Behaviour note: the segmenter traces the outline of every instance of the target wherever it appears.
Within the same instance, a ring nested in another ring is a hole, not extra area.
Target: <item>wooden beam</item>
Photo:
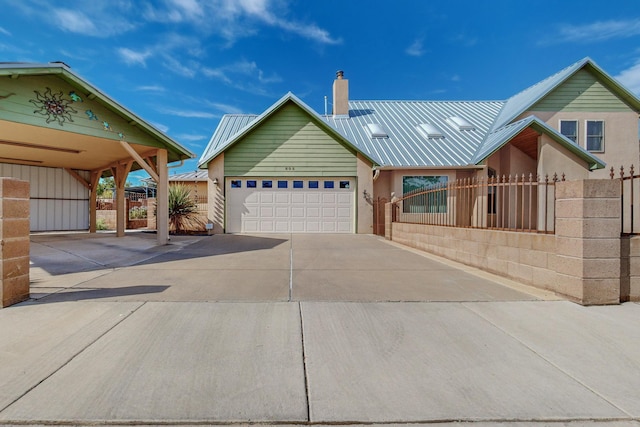
[[[149,165],[126,141],[120,140],[121,145],[133,158],[156,182],[156,184],[159,180],[158,174]]]
[[[88,189],[91,190],[91,184],[88,182],[80,175],[77,172],[70,168],[64,168],[67,172],[68,173],[80,183]]]

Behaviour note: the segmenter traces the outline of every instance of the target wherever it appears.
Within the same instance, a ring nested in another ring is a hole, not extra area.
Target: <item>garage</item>
[[[208,209],[212,233],[372,233],[372,224],[373,160],[349,142],[346,138],[331,127],[314,111],[293,94],[288,93],[260,115],[232,114],[223,116],[198,164],[200,168],[208,170]]]
[[[280,177],[248,178],[235,177],[226,179],[227,210],[226,215],[227,221],[226,228],[228,233],[354,233],[355,227],[355,178],[344,177],[328,178],[284,178]]]

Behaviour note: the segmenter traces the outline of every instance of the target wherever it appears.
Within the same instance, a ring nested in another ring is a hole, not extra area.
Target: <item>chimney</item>
[[[333,113],[334,117],[339,116],[348,117],[349,113],[349,108],[348,103],[349,99],[348,92],[348,80],[344,78],[344,72],[340,70],[336,72],[336,78],[333,84]]]

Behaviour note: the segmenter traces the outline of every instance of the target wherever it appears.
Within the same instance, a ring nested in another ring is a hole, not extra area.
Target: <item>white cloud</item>
[[[282,78],[276,74],[272,74],[268,76],[258,66],[254,61],[241,60],[237,62],[213,69],[211,68],[203,68],[202,71],[205,76],[218,79],[230,85],[234,85],[237,81],[233,77],[239,76],[246,77],[251,77],[263,84],[278,83],[282,81]]]
[[[12,36],[12,35],[9,31],[2,27],[0,27],[0,33],[8,36]]]
[[[229,114],[239,114],[243,113],[243,110],[235,106],[227,104],[213,102],[209,101],[205,101],[205,104],[222,112]]]
[[[152,126],[153,126],[162,132],[166,134],[168,132],[169,128],[168,126],[155,122],[151,122]]]
[[[166,88],[162,86],[156,85],[146,85],[144,86],[140,86],[136,87],[137,92],[138,91],[155,92],[165,92]]]
[[[193,25],[200,31],[206,33],[212,33],[217,32],[231,42],[243,37],[252,35],[258,32],[257,23],[280,29],[322,44],[340,44],[342,40],[334,37],[326,30],[313,23],[306,23],[287,18],[288,13],[286,2],[274,0],[165,0],[164,5],[155,5],[147,4],[142,16],[148,21],[168,23],[183,23]]]
[[[84,34],[93,35],[98,31],[91,19],[81,12],[67,9],[53,9],[53,17],[57,24],[58,25],[67,31]]]
[[[424,55],[425,51],[423,47],[423,42],[424,42],[423,38],[417,38],[405,51],[405,53],[411,56],[413,56],[420,57]]]
[[[187,134],[178,134],[174,136],[178,139],[178,140],[191,142],[204,140],[210,137],[210,135]]]
[[[186,110],[181,110],[161,108],[157,110],[162,113],[175,116],[189,118],[198,118],[211,119],[220,118],[220,116],[212,113],[202,111]]]
[[[118,48],[117,51],[118,54],[123,60],[126,64],[131,65],[138,64],[146,68],[146,61],[151,55],[150,51],[137,52],[131,49],[127,48]]]
[[[135,28],[135,22],[139,19],[134,6],[130,0],[92,1],[69,0],[62,2],[55,2],[44,0],[4,0],[5,3],[10,3],[10,7],[29,18],[33,23],[38,22],[58,30],[90,36],[104,38],[125,33]]]
[[[614,77],[618,80],[626,87],[640,97],[640,60],[638,60],[635,65],[634,65],[629,68],[624,70],[619,74]]]
[[[581,25],[574,25],[568,24],[560,27],[557,34],[545,41],[546,44],[564,42],[588,42],[601,41],[614,38],[625,38],[640,35],[640,18],[629,20],[618,20],[598,21],[593,23]]]

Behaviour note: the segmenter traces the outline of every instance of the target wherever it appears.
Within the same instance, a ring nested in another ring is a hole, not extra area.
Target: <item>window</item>
[[[272,188],[272,181],[270,180],[263,180],[262,183],[262,188]]]
[[[286,181],[278,181],[278,188],[284,188],[284,189],[288,188],[288,182]]]
[[[296,180],[294,181],[293,182],[293,188],[296,189],[302,189],[303,187],[303,181]]]
[[[448,176],[403,176],[403,197],[409,196],[416,193],[416,197],[411,197],[403,201],[403,213],[447,213],[447,191],[446,187],[448,180]]]
[[[569,139],[578,144],[578,121],[574,120],[560,120],[560,133]]]
[[[254,180],[248,180],[246,184],[247,188],[256,188],[256,181]]]
[[[350,187],[350,182],[348,181],[340,181],[339,184],[339,188],[342,189],[349,189]]]
[[[595,121],[587,120],[586,123],[586,149],[589,151],[600,152],[604,152],[604,121]]]
[[[333,189],[334,187],[334,181],[324,181],[324,188],[327,189]]]
[[[231,188],[240,188],[242,187],[241,182],[241,180],[231,180]]]
[[[309,181],[308,188],[313,189],[317,189],[318,187],[318,181]]]

